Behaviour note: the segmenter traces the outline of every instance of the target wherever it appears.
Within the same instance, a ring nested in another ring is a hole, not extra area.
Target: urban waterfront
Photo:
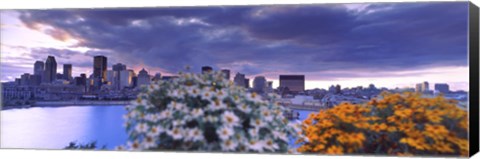
[[[1,148],[24,149],[62,149],[67,146],[70,142],[75,141],[79,143],[88,143],[93,141],[97,141],[97,146],[101,147],[105,145],[108,150],[112,150],[117,146],[123,144],[127,141],[127,134],[123,126],[124,120],[122,117],[126,112],[124,106],[64,106],[62,107],[39,107],[24,109],[13,109],[1,111],[1,126],[0,131]],[[303,120],[313,111],[301,110],[294,110],[300,113],[299,120]],[[292,140],[289,144],[293,144]]]

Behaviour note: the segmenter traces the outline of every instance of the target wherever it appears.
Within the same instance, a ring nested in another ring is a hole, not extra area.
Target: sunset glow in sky
[[[36,60],[45,61],[48,55],[55,56],[58,66],[57,70],[60,74],[65,63],[73,63],[73,75],[77,76],[81,73],[92,74],[93,56],[102,54],[108,58],[109,70],[113,64],[123,63],[137,72],[144,67],[152,75],[159,72],[163,75],[171,75],[183,70],[186,65],[190,66],[194,72],[200,72],[201,66],[208,65],[216,69],[231,69],[231,79],[238,72],[245,74],[252,80],[256,76],[260,75],[274,81],[274,87],[278,86],[278,74],[303,74],[307,77],[306,88],[327,88],[331,85],[340,84],[344,87],[365,86],[372,83],[379,87],[414,87],[415,83],[428,81],[432,88],[434,83],[449,83],[452,90],[468,90],[467,20],[468,10],[468,2],[438,2],[434,3],[373,3],[351,4],[295,5],[191,7],[116,9],[11,10],[0,10],[1,30],[1,82],[11,81],[25,73],[33,73],[33,65]]]

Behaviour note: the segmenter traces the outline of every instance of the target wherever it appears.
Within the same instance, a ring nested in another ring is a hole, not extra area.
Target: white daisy
[[[251,113],[251,109],[252,110],[249,105],[245,104],[243,104],[239,106],[239,109],[243,112],[247,114]]]
[[[217,90],[215,91],[215,95],[218,99],[222,100],[228,96],[227,92],[222,89]]]
[[[273,120],[273,116],[269,110],[265,108],[263,108],[261,112],[262,117],[268,122],[271,122]]]
[[[163,111],[160,113],[159,119],[171,118],[170,117],[172,116],[173,112],[170,110],[167,109]]]
[[[226,140],[231,136],[235,133],[234,132],[233,128],[224,126],[219,129],[217,129],[217,133],[220,139],[225,140]]]
[[[185,104],[178,102],[173,101],[171,102],[166,106],[169,108],[175,110],[179,110],[181,111],[186,107]]]
[[[135,128],[136,131],[140,133],[144,133],[147,132],[148,128],[149,130],[149,126],[148,125],[144,123],[139,123],[141,124],[137,124]]]
[[[239,123],[239,119],[233,112],[229,111],[225,111],[222,116],[222,120],[225,125],[231,127],[235,126],[239,126],[240,125]]]
[[[212,110],[218,110],[227,108],[227,106],[224,102],[217,99],[218,100],[215,100],[211,102],[210,101],[209,108]]]
[[[214,123],[218,121],[218,118],[214,116],[208,115],[204,117],[204,119],[207,123],[208,122]]]
[[[191,86],[193,87],[189,87],[187,90],[189,95],[195,97],[199,96],[201,93],[201,92],[197,87]]]
[[[249,134],[251,138],[255,138],[258,137],[259,128],[253,127],[254,128],[250,128],[248,131]]]
[[[194,129],[189,129],[188,132],[188,139],[194,141],[200,141],[204,139],[203,133],[200,129],[196,128],[192,128]]]
[[[171,136],[174,140],[178,140],[182,138],[184,133],[184,130],[182,128],[176,127],[171,130],[168,130],[167,133],[170,137]]]
[[[184,95],[182,91],[179,89],[175,89],[177,90],[173,90],[169,91],[169,96],[170,96],[177,98],[183,98],[183,94]]]
[[[159,116],[161,115],[158,114],[147,114],[145,118],[147,121],[153,122],[157,122],[159,120]]]
[[[214,94],[214,92],[207,88],[206,88],[202,90],[201,94],[201,98],[204,100],[210,101],[212,98]]]
[[[261,97],[261,96],[254,92],[250,93],[247,93],[247,96],[246,96],[249,101],[254,101],[252,102],[258,103],[263,101]]]
[[[133,142],[129,141],[128,140],[127,144],[129,148],[129,150],[134,150],[134,151],[142,149],[141,148],[141,146],[139,142],[137,141],[139,140],[134,140]]]
[[[257,128],[260,128],[266,125],[266,124],[262,119],[258,118],[254,119],[252,119],[250,124]]]
[[[151,148],[156,147],[156,139],[154,137],[150,136],[146,136],[143,141],[142,143],[142,147],[145,149],[147,149]]]
[[[263,152],[264,145],[261,141],[255,140],[250,140],[248,143],[248,149],[259,152]]]
[[[278,144],[273,141],[274,140],[268,139],[264,141],[261,142],[264,143],[265,147],[265,149],[267,149],[271,151],[274,151],[279,149],[279,148]]]
[[[154,126],[150,128],[150,130],[147,135],[155,137],[155,136],[159,136],[161,133],[165,132],[164,128],[159,126]]]
[[[223,151],[230,151],[235,150],[238,144],[238,143],[230,139],[223,141],[221,147]]]
[[[199,108],[196,108],[192,109],[191,113],[192,117],[197,118],[203,115],[204,111],[203,113],[203,109]]]
[[[275,139],[279,139],[284,141],[288,141],[287,134],[285,132],[279,131],[272,131],[272,133]]]
[[[184,120],[176,119],[178,120],[174,120],[172,123],[173,126],[180,126],[185,124],[185,121]]]
[[[295,132],[301,132],[302,130],[302,125],[300,121],[299,120],[295,120],[297,121],[291,122],[289,123],[288,126],[293,128]]]

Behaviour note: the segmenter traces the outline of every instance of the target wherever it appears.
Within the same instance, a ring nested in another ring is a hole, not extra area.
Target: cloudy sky
[[[65,63],[73,63],[73,76],[83,73],[92,74],[93,56],[98,55],[108,56],[109,70],[114,63],[123,63],[137,72],[144,67],[151,74],[159,72],[163,75],[170,75],[183,70],[186,65],[191,66],[193,72],[200,72],[200,66],[208,65],[216,69],[230,69],[233,77],[236,72],[244,73],[251,79],[256,76],[264,76],[278,87],[278,74],[305,74],[307,88],[326,88],[333,84],[340,84],[345,87],[366,86],[371,83],[381,87],[413,87],[415,83],[426,81],[433,83],[448,83],[453,90],[468,90],[467,30],[468,2],[440,2],[436,3],[376,3],[305,5],[234,6],[141,8],[38,10],[1,10],[1,81],[10,81],[24,73],[33,73],[33,63],[37,60],[45,61],[48,55],[55,55],[60,73]]]

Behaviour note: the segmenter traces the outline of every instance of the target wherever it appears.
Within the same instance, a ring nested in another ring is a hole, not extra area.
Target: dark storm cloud
[[[21,11],[20,18],[24,24],[34,29],[40,24],[51,26],[60,33],[67,33],[70,37],[80,40],[79,46],[110,51],[109,62],[122,62],[130,66],[140,64],[152,67],[159,67],[171,72],[182,70],[183,66],[190,65],[195,70],[204,65],[210,65],[218,68],[223,67],[231,68],[246,74],[259,74],[267,72],[316,72],[330,70],[348,70],[352,68],[370,71],[374,70],[391,71],[406,70],[440,66],[467,66],[467,2],[450,2],[448,3],[380,3],[368,6],[365,10],[354,12],[341,5],[292,5],[270,6],[210,7],[120,9],[45,10],[37,10]],[[344,77],[355,77],[359,75],[340,74]],[[65,56],[61,53],[57,56]]]

